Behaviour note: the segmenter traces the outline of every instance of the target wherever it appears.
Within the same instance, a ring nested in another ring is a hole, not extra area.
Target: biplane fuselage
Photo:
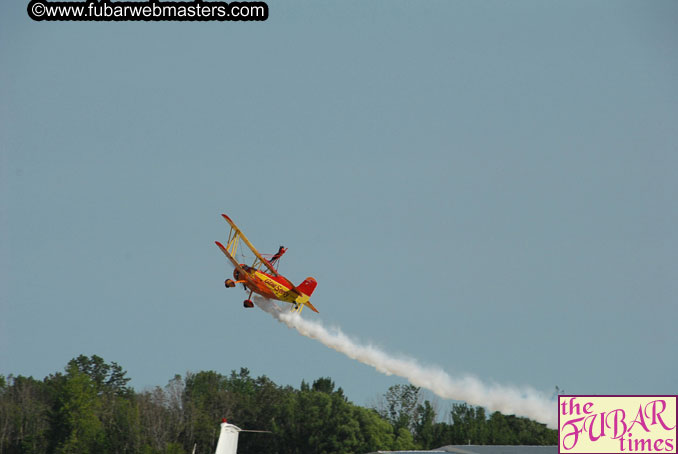
[[[283,276],[275,276],[248,266],[244,264],[240,264],[241,268],[247,273],[247,277],[241,275],[241,272],[237,269],[234,270],[233,275],[237,282],[245,280],[247,282],[242,282],[248,289],[260,295],[270,299],[274,299],[295,304],[302,304],[308,302],[310,296],[305,294],[300,295],[296,292],[292,290],[293,285],[290,287],[291,282]],[[306,282],[313,278],[307,278]]]
[[[301,312],[304,306],[310,307],[314,312],[318,312],[310,302],[310,297],[317,285],[316,279],[310,277],[306,278],[300,285],[296,286],[288,279],[281,275],[273,265],[259,253],[228,216],[222,214],[223,218],[228,222],[231,228],[227,245],[223,245],[217,241],[215,243],[235,267],[233,274],[235,281],[228,279],[225,282],[226,287],[233,287],[237,284],[243,284],[250,294],[256,293],[266,298],[273,299],[293,304],[293,311]],[[238,262],[235,258],[241,240],[255,257],[252,265],[248,265]],[[248,298],[244,303],[245,307],[253,307],[252,301]],[[281,246],[281,252],[274,257],[274,261],[285,251]]]

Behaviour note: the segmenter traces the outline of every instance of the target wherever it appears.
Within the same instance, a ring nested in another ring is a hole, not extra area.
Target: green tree
[[[488,440],[488,430],[485,412],[484,408],[471,406],[465,404],[453,404],[451,412],[452,426],[451,432],[452,436],[451,444],[475,444],[480,445],[487,444]]]
[[[362,441],[359,422],[355,417],[352,404],[348,403],[341,390],[334,391],[326,379],[322,379],[315,382],[315,388],[321,390],[314,390],[302,385],[302,390],[289,394],[275,427],[276,433],[280,434],[281,442],[281,453],[299,454],[350,453],[357,451]]]
[[[405,427],[401,427],[396,433],[396,436],[392,450],[398,451],[409,450],[413,450],[418,448],[415,443],[411,432]]]
[[[133,453],[138,451],[141,441],[141,434],[139,408],[135,398],[129,397],[108,396],[103,398],[102,409],[103,411],[99,417],[104,427],[105,433],[103,443],[104,451],[112,453]]]
[[[45,385],[51,390],[52,398],[50,450],[56,452],[72,453],[101,452],[134,452],[138,447],[140,439],[139,418],[133,390],[127,386],[129,379],[123,369],[114,362],[109,364],[96,354],[90,357],[81,355],[68,362],[64,374],[58,373],[45,378]]]
[[[98,385],[85,373],[80,371],[76,364],[71,363],[67,366],[65,376],[55,376],[52,380],[56,387],[56,400],[54,424],[57,430],[57,437],[52,441],[56,443],[55,452],[73,454],[86,454],[92,452],[102,452],[104,435],[104,428],[98,416],[101,406],[101,402],[98,398]]]
[[[313,391],[322,392],[327,393],[325,394],[330,394],[334,393],[335,383],[328,377],[321,377],[314,381],[311,388]]]
[[[421,449],[432,449],[435,439],[435,425],[436,413],[431,404],[427,399],[422,405],[417,406],[414,439]]]
[[[121,396],[128,396],[132,393],[132,389],[126,386],[130,379],[126,377],[126,372],[116,362],[107,363],[100,357],[96,355],[89,357],[81,355],[68,362],[68,368],[75,368],[89,377],[95,385],[98,394],[106,393]]]
[[[50,421],[49,417],[50,407],[50,398],[48,390],[45,384],[30,377],[19,376],[15,377],[10,375],[0,390],[0,452],[15,453],[41,453],[46,451],[49,440]]]
[[[359,428],[358,433],[358,447],[356,451],[362,453],[375,452],[381,450],[391,450],[395,448],[395,438],[391,424],[379,415],[376,410],[355,406],[353,409],[353,417],[358,423]]]
[[[537,445],[550,445],[557,444],[557,431],[547,428],[544,424],[538,423],[527,418],[517,417],[514,415],[502,416],[508,429],[508,432],[511,436],[511,444],[528,445],[526,444]]]
[[[144,392],[136,396],[135,403],[139,416],[141,452],[151,454],[164,452],[166,446],[172,442],[177,442],[179,437],[182,432],[179,426],[173,426],[173,417],[166,389],[157,387],[152,390]]]
[[[4,376],[0,374],[0,453],[5,452],[8,448],[9,440],[9,436],[11,428],[10,403],[7,397],[8,391],[7,381]]]
[[[395,433],[398,434],[402,427],[414,434],[417,418],[417,410],[421,400],[420,388],[412,385],[402,385],[398,384],[390,387],[384,397],[386,403],[385,408],[380,409],[380,414],[385,418],[393,425]]]
[[[204,371],[194,374],[187,374],[185,382],[184,409],[187,414],[187,430],[185,434],[184,444],[185,448],[193,442],[197,444],[201,450],[211,450],[215,446],[219,433],[216,423],[224,417],[230,417],[233,410],[233,404],[228,386],[246,386],[247,376],[242,377],[243,383],[230,383],[226,377],[214,371]]]
[[[240,395],[236,394],[236,405],[234,411],[233,418],[243,429],[266,430],[274,431],[276,422],[282,417],[282,409],[286,401],[294,392],[291,387],[283,388],[278,386],[266,376],[260,376],[253,380],[254,390],[251,398],[241,399]],[[279,437],[271,434],[255,434],[243,433],[240,438],[238,451],[244,453],[263,453],[268,452],[273,453],[278,451]],[[248,408],[243,408],[244,404]]]
[[[268,452],[279,454],[337,454],[397,450],[428,449],[451,444],[557,444],[557,432],[531,420],[494,412],[488,419],[483,408],[456,403],[450,412],[450,424],[436,421],[436,412],[429,401],[421,402],[419,387],[398,385],[388,389],[380,412],[352,404],[329,377],[322,377],[309,384],[303,380],[299,389],[279,386],[265,376],[253,378],[245,367],[226,376],[213,371],[189,372],[184,379],[177,374],[165,387],[137,393],[129,386],[125,371],[115,363],[106,363],[101,357],[81,355],[68,363],[63,373],[57,373],[39,381],[27,377],[0,376],[0,454],[97,453],[186,454],[197,444],[199,452],[213,452],[219,432],[218,421],[224,418],[244,429],[272,430],[273,434],[241,434],[239,448],[241,454]]]

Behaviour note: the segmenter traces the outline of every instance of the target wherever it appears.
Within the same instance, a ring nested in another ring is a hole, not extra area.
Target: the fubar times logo
[[[677,453],[677,435],[676,422],[678,418],[678,396],[672,395],[637,396],[614,396],[560,395],[558,401],[559,453],[593,454],[642,453]]]

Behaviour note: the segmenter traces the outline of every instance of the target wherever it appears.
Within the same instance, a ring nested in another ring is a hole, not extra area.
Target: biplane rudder
[[[307,277],[298,287],[297,285],[297,289],[304,294],[310,297],[314,291],[317,285],[317,281],[312,277]]]

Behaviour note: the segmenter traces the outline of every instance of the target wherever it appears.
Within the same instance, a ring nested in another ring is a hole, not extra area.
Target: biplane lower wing
[[[244,271],[240,265],[235,259],[228,251],[225,246],[222,245],[219,241],[215,241],[215,243],[224,254],[231,262],[238,271],[244,272]]]
[[[249,276],[249,275],[228,251],[219,241],[215,241],[215,243],[224,254],[230,260],[237,271],[239,275],[238,279],[245,279],[250,283],[255,284],[253,280]]]

